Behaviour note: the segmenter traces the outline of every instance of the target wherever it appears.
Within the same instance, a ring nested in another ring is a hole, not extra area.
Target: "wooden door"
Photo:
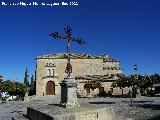
[[[55,83],[52,81],[48,81],[46,85],[46,95],[55,95]]]

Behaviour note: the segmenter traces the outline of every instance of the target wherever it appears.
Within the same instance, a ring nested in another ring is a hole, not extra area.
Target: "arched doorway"
[[[55,95],[55,83],[52,81],[48,81],[46,84],[46,95]]]

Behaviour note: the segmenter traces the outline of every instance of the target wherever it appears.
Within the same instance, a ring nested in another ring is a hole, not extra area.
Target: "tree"
[[[18,95],[23,98],[24,97],[26,92],[26,88],[27,86],[21,83],[17,82],[17,85],[16,86],[17,90],[16,95]]]
[[[35,81],[33,75],[31,77],[31,82],[30,86],[29,95],[35,95],[36,94],[35,91],[36,91],[35,88]]]
[[[7,90],[5,83],[6,82],[0,81],[0,92],[6,92]]]
[[[112,86],[115,87],[119,87],[122,91],[122,97],[123,95],[123,89],[126,87],[128,87],[128,81],[126,80],[129,80],[125,78],[127,77],[123,74],[121,74],[120,76],[119,74],[119,79],[114,82]]]
[[[24,83],[26,90],[25,90],[28,94],[28,86],[29,80],[29,76],[27,68],[26,69],[24,77]]]
[[[12,100],[13,98],[13,96],[16,95],[16,85],[14,81],[8,80],[6,81],[4,81],[4,85],[6,86],[6,93],[7,91],[9,95],[12,96]]]
[[[1,97],[2,94],[1,93],[6,91],[6,87],[4,86],[4,82],[2,81],[0,81],[0,99],[2,96]]]
[[[25,72],[24,79],[24,83],[27,87],[28,85],[28,81],[29,77],[27,67]]]
[[[155,74],[150,76],[150,77],[153,81],[154,84],[156,84],[160,83],[160,74],[159,76],[156,72]]]
[[[0,83],[0,92],[8,92],[9,95],[12,96],[12,98],[13,100],[13,95],[14,96],[18,95],[23,98],[25,96],[26,90],[26,85],[23,84],[19,82],[16,82],[9,80],[1,82]]]
[[[129,75],[127,79],[128,79],[128,87],[130,87],[129,92],[130,92],[130,98],[131,98],[131,105],[133,105],[133,95],[136,96],[137,93],[137,86],[139,82],[139,79],[138,79],[139,75],[136,75],[136,74],[135,75],[130,75],[130,76]],[[135,93],[133,94],[133,93]]]
[[[101,87],[101,85],[99,81],[90,81],[84,85],[84,88],[87,89],[92,89],[93,90],[97,88]]]
[[[133,95],[136,95],[137,93],[137,91],[139,88],[141,95],[144,95],[146,90],[150,87],[152,88],[154,84],[156,84],[160,83],[160,75],[156,74],[152,75],[148,76],[150,75],[141,76],[143,75],[133,74],[135,75],[125,76],[119,76],[119,80],[115,81],[113,84],[113,86],[117,87],[121,87],[119,88],[122,89],[122,96],[123,94],[123,88],[126,87],[130,88],[130,92],[131,100],[132,103],[132,93],[134,93]]]

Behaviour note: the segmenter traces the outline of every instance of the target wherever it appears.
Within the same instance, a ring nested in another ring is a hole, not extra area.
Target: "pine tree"
[[[29,76],[27,68],[26,69],[24,79],[24,85],[26,89],[27,90],[25,90],[28,95],[28,86],[29,80]]]
[[[35,93],[35,82],[33,74],[31,77],[31,81],[29,93],[29,96],[34,95],[35,95],[36,91]]]
[[[34,90],[34,76],[32,74],[31,79],[30,90]]]
[[[28,86],[28,81],[29,77],[27,67],[25,72],[24,79],[24,85]]]

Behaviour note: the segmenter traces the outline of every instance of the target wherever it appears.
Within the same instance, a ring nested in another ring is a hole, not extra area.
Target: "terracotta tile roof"
[[[73,53],[70,55],[71,59],[105,59],[106,61],[113,62],[117,62],[117,60],[109,58],[107,57],[109,56],[99,56],[83,53]],[[47,58],[54,59],[66,59],[67,58],[67,54],[65,53],[54,53],[56,54],[51,54],[40,56],[39,56],[35,59],[49,59]]]
[[[98,56],[82,53],[74,53],[69,56],[72,58],[100,58],[102,57]],[[67,54],[65,53],[58,53],[54,54],[50,54],[37,57],[38,58],[63,58],[61,59],[66,58],[67,58]]]

